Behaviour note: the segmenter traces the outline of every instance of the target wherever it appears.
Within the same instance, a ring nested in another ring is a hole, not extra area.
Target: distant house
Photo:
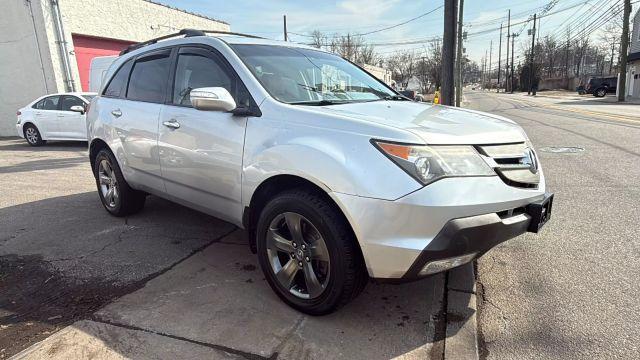
[[[640,10],[636,12],[636,13],[633,19],[633,27],[629,52],[627,63],[627,74],[626,79],[627,83],[626,86],[627,96],[633,98],[640,98]]]
[[[391,86],[393,82],[392,79],[391,71],[384,68],[368,64],[364,64],[363,68],[368,72],[376,77],[383,82],[390,86]]]

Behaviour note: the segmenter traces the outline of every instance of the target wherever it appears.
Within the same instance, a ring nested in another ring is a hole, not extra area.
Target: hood
[[[329,114],[345,116],[359,120],[373,122],[406,130],[411,132],[420,137],[428,144],[488,144],[518,142],[526,141],[527,137],[521,127],[514,122],[506,118],[482,112],[440,105],[435,105],[406,101],[374,101],[366,102],[314,107],[314,110]]]

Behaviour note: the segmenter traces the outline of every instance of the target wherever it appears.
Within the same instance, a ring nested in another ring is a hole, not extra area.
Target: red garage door
[[[93,37],[75,34],[72,34],[72,38],[83,92],[84,91],[88,91],[89,76],[91,60],[95,57],[102,56],[116,55],[133,42],[111,39]]]

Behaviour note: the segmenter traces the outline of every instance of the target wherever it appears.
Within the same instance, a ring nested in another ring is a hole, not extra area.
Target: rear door
[[[224,87],[230,92],[239,106],[244,105],[251,101],[250,96],[225,59],[216,51],[209,47],[180,47],[176,57],[174,79],[169,103],[162,109],[159,132],[160,162],[167,193],[176,200],[229,221],[235,221],[241,218],[241,177],[244,136],[247,118],[220,111],[204,111],[193,108],[190,101],[190,90],[202,87]]]
[[[125,63],[120,67],[107,85],[100,100],[100,110],[106,113],[100,117],[108,117],[110,121],[118,148],[114,150],[128,182],[138,189],[154,192],[164,193],[164,184],[161,178],[157,144],[159,114],[166,97],[167,87],[169,81],[171,49],[160,49],[141,54]]]
[[[57,119],[59,131],[59,136],[65,138],[83,140],[87,139],[86,132],[86,116],[84,113],[76,112],[71,110],[71,106],[79,106],[86,107],[84,101],[78,97],[73,95],[64,95],[61,97],[60,110],[57,116]]]

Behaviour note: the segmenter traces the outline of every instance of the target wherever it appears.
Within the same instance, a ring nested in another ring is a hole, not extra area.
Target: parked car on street
[[[18,136],[25,138],[29,145],[38,146],[45,144],[47,140],[64,140],[87,141],[86,110],[89,103],[96,93],[86,93],[72,92],[46,95],[35,100],[17,111],[17,119],[16,128]]]
[[[179,33],[132,46],[121,54],[107,74],[105,84],[88,111],[89,156],[103,208],[115,216],[125,216],[142,210],[147,194],[154,194],[233,223],[247,231],[251,249],[256,253],[267,282],[282,300],[298,310],[314,315],[327,314],[347,303],[362,291],[369,278],[395,282],[416,280],[470,262],[498,244],[528,231],[537,233],[551,215],[553,194],[546,193],[544,176],[533,146],[520,126],[506,118],[470,110],[411,102],[355,65],[334,54],[295,43],[267,40],[245,35],[184,30]]]
[[[410,99],[415,101],[424,102],[424,96],[416,91],[414,90],[402,90],[398,92],[400,93],[400,94]]]
[[[596,97],[603,97],[607,94],[615,93],[617,85],[617,76],[612,76],[610,77],[593,77],[589,79],[584,89],[584,93],[591,94]]]

